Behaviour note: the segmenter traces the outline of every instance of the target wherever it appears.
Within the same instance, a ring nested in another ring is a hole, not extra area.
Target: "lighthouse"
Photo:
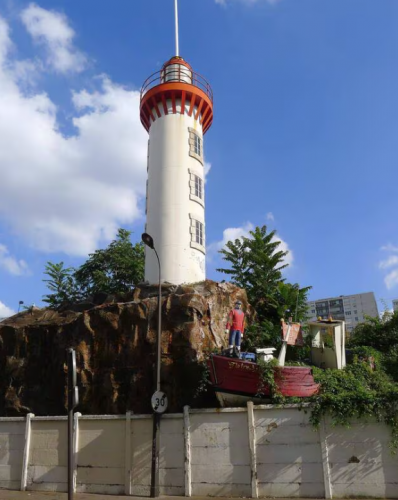
[[[189,63],[179,56],[178,27],[178,13],[176,8],[176,55],[166,62],[160,70],[149,77],[144,83],[141,90],[140,109],[141,122],[149,134],[148,144],[146,206],[146,223],[145,232],[152,236],[162,266],[161,281],[176,284],[200,282],[205,279],[206,264],[205,215],[204,136],[211,126],[213,119],[213,96],[211,86],[200,74],[196,73]],[[154,252],[145,250],[145,281],[154,284],[159,282],[158,265]]]

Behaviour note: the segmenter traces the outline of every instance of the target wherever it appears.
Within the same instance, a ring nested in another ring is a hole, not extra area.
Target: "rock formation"
[[[104,298],[100,304],[87,302],[55,310],[36,308],[16,315],[0,323],[0,416],[21,415],[31,411],[37,415],[61,415],[66,413],[66,349],[72,347],[76,349],[80,403],[77,410],[85,414],[120,414],[130,410],[137,413],[150,412],[150,399],[154,386],[154,372],[157,325],[158,290],[156,286],[142,286],[135,289],[129,296]],[[248,307],[245,291],[227,283],[218,283],[208,280],[199,284],[178,286],[164,285],[162,295],[162,388],[168,395],[170,411],[181,411],[185,404],[196,405],[217,404],[210,390],[206,396],[197,392],[203,377],[203,358],[206,352],[222,348],[226,343],[224,331],[227,315],[236,299],[242,300],[245,311]]]

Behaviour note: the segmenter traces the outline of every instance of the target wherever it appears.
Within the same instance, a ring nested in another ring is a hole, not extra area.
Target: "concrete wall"
[[[220,412],[218,413],[195,413],[190,416],[191,428],[190,436],[191,442],[192,495],[232,496],[251,496],[251,474],[248,429],[246,412],[236,412],[230,413]]]
[[[24,451],[25,435],[25,419],[7,419],[3,418],[0,423],[0,489],[20,490],[22,468]]]
[[[67,491],[67,424],[66,420],[32,420],[31,429],[31,438],[30,449],[28,458],[27,479],[28,489],[39,491]]]
[[[390,429],[376,422],[353,422],[351,428],[333,427],[327,418],[317,430],[309,422],[309,414],[294,406],[282,408],[249,405],[247,409],[193,410],[186,408],[184,414],[169,414],[162,417],[160,441],[160,494],[177,496],[296,497],[308,498],[375,497],[398,498],[398,459],[389,449]],[[148,496],[150,492],[152,431],[152,418],[147,415],[128,415],[120,416],[75,416],[75,491],[84,492]],[[67,491],[67,422],[65,417],[36,417],[29,415],[28,419],[0,419],[0,488],[48,491]]]

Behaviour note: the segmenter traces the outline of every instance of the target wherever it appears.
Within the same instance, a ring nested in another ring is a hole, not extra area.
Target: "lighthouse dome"
[[[162,68],[161,73],[161,83],[174,82],[181,82],[185,83],[192,84],[192,66],[183,59],[181,57],[175,56],[165,63]]]

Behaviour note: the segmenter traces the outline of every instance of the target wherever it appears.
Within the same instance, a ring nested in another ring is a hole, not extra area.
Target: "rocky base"
[[[97,304],[89,302],[64,307],[57,311],[46,309],[36,309],[18,314],[0,323],[0,416],[22,415],[31,412],[37,415],[61,415],[66,413],[66,385],[67,381],[66,350],[72,346],[76,350],[80,404],[77,410],[85,414],[122,414],[129,410],[138,413],[150,412],[150,399],[154,386],[154,371],[157,328],[158,288],[154,286],[140,286],[127,296],[102,298]],[[184,405],[199,406],[216,405],[216,400],[211,390],[201,394],[198,390],[203,381],[203,358],[206,353],[224,347],[227,341],[224,331],[227,315],[236,300],[241,300],[247,311],[247,298],[244,291],[228,283],[218,283],[208,280],[200,284],[162,287],[162,388],[168,395],[170,412],[181,411]]]

